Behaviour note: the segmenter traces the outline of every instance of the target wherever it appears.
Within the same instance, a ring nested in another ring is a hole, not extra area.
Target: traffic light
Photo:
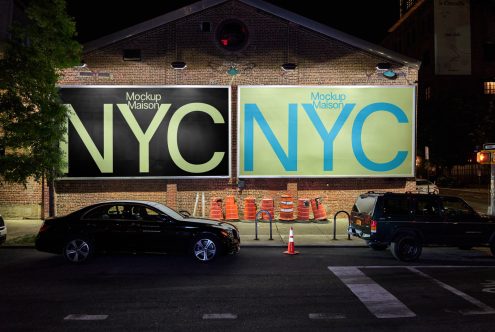
[[[477,153],[477,157],[476,159],[478,163],[483,164],[490,164],[491,162],[491,152],[489,151],[481,151]]]

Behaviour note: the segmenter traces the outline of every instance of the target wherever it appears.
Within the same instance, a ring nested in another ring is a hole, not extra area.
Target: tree
[[[14,23],[11,28],[11,38],[8,42],[4,58],[0,60],[0,176],[5,182],[26,183],[30,177],[38,181],[44,177],[49,181],[60,175],[63,165],[63,153],[59,146],[66,130],[67,111],[60,101],[57,85],[63,69],[76,65],[80,62],[82,47],[75,39],[76,33],[75,21],[67,15],[65,0],[30,0],[25,12],[27,20],[22,24]]]

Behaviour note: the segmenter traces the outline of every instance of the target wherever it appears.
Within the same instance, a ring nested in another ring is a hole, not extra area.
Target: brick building
[[[228,151],[225,151],[226,172],[198,174],[161,174],[149,177],[150,173],[86,176],[86,165],[76,165],[75,152],[69,157],[69,175],[55,182],[54,204],[58,215],[100,200],[119,198],[153,200],[181,210],[193,210],[198,193],[205,193],[206,210],[212,197],[224,197],[233,194],[241,204],[245,197],[256,197],[258,203],[262,197],[273,197],[277,215],[281,194],[289,194],[296,203],[297,199],[321,197],[330,217],[338,210],[350,210],[357,194],[368,191],[410,191],[415,189],[414,181],[415,146],[415,86],[417,81],[419,62],[259,0],[204,0],[85,44],[83,66],[66,70],[60,84],[64,91],[82,91],[81,104],[113,88],[137,89],[146,95],[145,89],[163,88],[163,95],[177,92],[180,98],[197,89],[204,92],[208,87],[222,87],[228,92],[225,128],[228,128]],[[390,112],[378,112],[385,120],[373,120],[378,113],[356,102],[351,107],[343,103],[336,108],[350,111],[347,118],[332,119],[342,127],[349,139],[332,136],[332,124],[326,124],[319,136],[328,138],[328,145],[311,141],[312,134],[306,134],[310,116],[316,128],[319,123],[310,106],[291,104],[284,107],[280,121],[299,132],[297,139],[269,120],[268,100],[257,104],[246,101],[248,97],[256,99],[265,90],[276,95],[275,102],[291,91],[333,98],[332,91],[341,91],[341,95],[376,102],[375,94],[393,99],[385,105],[393,104],[401,88],[407,87],[406,98],[413,112],[403,121],[395,110],[401,109],[393,106]],[[41,186],[33,185],[24,190],[15,186],[0,186],[0,209],[4,215],[13,215],[31,205],[31,216],[47,214],[48,198]],[[402,146],[394,147],[393,136],[378,144],[384,148],[392,145],[391,153],[377,159],[367,150],[374,140],[387,135],[387,132],[402,132],[397,123],[407,122],[407,130],[412,133],[406,141],[403,166],[388,166],[402,153]],[[91,132],[91,126],[83,119],[77,134],[73,127],[76,127],[74,120],[69,127],[71,141],[87,129],[90,132],[81,147],[94,144],[94,156],[105,160],[101,136],[99,140]],[[336,169],[346,163],[340,161],[347,150],[354,151],[352,169]],[[299,153],[313,153],[321,158],[333,157],[325,162],[325,169],[315,167],[324,163],[316,158],[314,162],[299,157]],[[259,160],[267,156],[266,164],[278,164],[267,171],[257,171]],[[248,127],[245,113],[248,104],[253,106],[253,127]],[[369,111],[360,115],[366,126],[351,114],[358,113],[358,108]],[[253,168],[246,166],[251,155],[255,159]],[[263,157],[256,151],[269,146]],[[279,145],[278,154],[271,161],[269,158]],[[254,133],[248,142],[246,134],[249,128]],[[361,138],[368,133],[375,138],[369,140]],[[121,143],[114,135],[113,147]],[[297,160],[297,166],[294,168],[286,165]],[[288,113],[296,117],[282,120]],[[317,151],[329,148],[323,156]],[[114,111],[125,106],[112,105]],[[381,113],[393,113],[397,119]],[[253,152],[247,146],[252,143],[255,147]],[[150,170],[156,165],[150,160]],[[79,175],[72,170],[79,167]],[[290,105],[296,105],[292,114]]]

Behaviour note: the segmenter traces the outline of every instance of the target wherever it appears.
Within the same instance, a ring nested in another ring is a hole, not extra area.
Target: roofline
[[[331,38],[341,41],[350,45],[394,62],[399,63],[412,68],[419,69],[420,61],[408,57],[375,44],[335,29],[282,8],[261,0],[237,0],[243,3],[264,11],[280,18],[287,20]],[[166,14],[108,35],[90,42],[84,44],[84,52],[90,52],[102,47],[136,35],[168,23],[223,3],[231,0],[202,0]]]
[[[158,27],[168,23],[215,6],[230,0],[202,0],[197,2],[157,17],[118,31],[104,36],[95,40],[88,42],[84,44],[84,52],[90,52],[107,45],[112,44]]]

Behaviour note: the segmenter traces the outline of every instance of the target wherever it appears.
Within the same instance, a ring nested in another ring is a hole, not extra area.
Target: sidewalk
[[[349,240],[347,234],[348,218],[340,218],[336,220],[335,240],[333,235],[334,229],[334,220],[321,221],[315,222],[284,222],[276,221],[272,222],[272,239],[270,239],[270,223],[266,221],[257,222],[257,235],[256,232],[256,223],[253,221],[236,221],[232,222],[239,230],[241,238],[241,246],[275,246],[286,247],[288,244],[290,227],[293,227],[295,246],[323,246],[336,247],[340,246],[345,247],[366,246],[365,242],[359,238],[353,237]],[[6,219],[5,223],[7,227],[7,241],[2,245],[5,247],[32,247],[34,239],[42,224],[42,220],[37,219],[33,220],[27,219]]]

